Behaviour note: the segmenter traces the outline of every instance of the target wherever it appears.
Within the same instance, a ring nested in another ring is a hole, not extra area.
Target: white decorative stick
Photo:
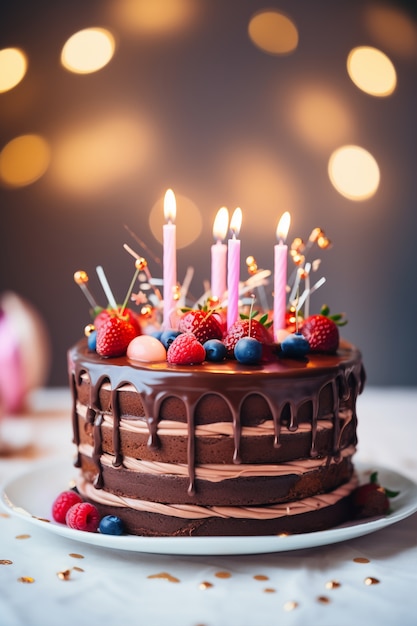
[[[106,277],[102,266],[97,266],[96,271],[102,287],[107,297],[108,302],[113,309],[117,310],[117,304],[114,297]]]

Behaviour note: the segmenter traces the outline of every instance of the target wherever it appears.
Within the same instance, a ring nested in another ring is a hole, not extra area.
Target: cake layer
[[[313,439],[312,425],[303,421],[296,430],[290,430],[283,424],[280,429],[279,445],[276,445],[274,422],[270,419],[255,426],[243,426],[241,430],[240,443],[240,451],[241,463],[258,463],[260,459],[265,463],[277,463],[301,458],[331,456],[335,449],[343,449],[356,443],[356,425],[349,408],[339,413],[339,421],[337,428],[340,440],[335,443],[333,419],[318,420]],[[149,429],[145,419],[135,419],[121,418],[119,424],[119,449],[122,456],[168,463],[188,463],[188,430],[185,424],[171,420],[161,420],[158,424],[158,447],[149,446]],[[194,430],[195,446],[195,464],[220,463],[232,463],[235,451],[234,431],[232,422],[220,422],[197,426]],[[77,408],[80,444],[88,443],[94,445],[96,426],[87,420],[87,407],[78,403]],[[102,452],[115,455],[113,416],[105,414],[99,426]]]
[[[97,473],[97,460],[93,460],[94,452],[90,446],[84,445],[80,447],[81,457],[81,468],[86,479],[98,487],[118,495],[157,502],[169,503],[243,506],[285,502],[332,490],[350,479],[353,469],[351,458],[355,451],[353,447],[344,450],[340,460],[316,459],[308,459],[278,464],[222,464],[196,465],[194,473],[194,480],[191,485],[187,465],[142,461],[125,456],[122,466],[114,467],[114,457],[103,453],[100,458],[101,474]]]
[[[211,507],[184,505],[167,505],[134,499],[124,498],[96,489],[81,477],[77,486],[84,499],[96,505],[101,515],[117,515],[123,519],[127,532],[144,536],[245,536],[291,534],[324,530],[338,525],[349,519],[351,512],[351,494],[358,484],[357,478],[354,474],[349,481],[331,492],[321,495],[307,498],[294,503],[268,506],[248,507]]]

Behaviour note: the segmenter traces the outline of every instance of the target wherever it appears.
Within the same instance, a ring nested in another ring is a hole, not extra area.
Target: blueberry
[[[245,364],[257,364],[261,360],[262,354],[262,345],[259,341],[252,337],[244,337],[239,339],[234,349],[234,356],[240,363]]]
[[[309,350],[309,343],[307,339],[300,333],[295,333],[287,336],[281,343],[281,350],[284,356],[295,358],[301,358],[305,356]]]
[[[102,518],[99,524],[99,532],[103,534],[112,535],[121,535],[125,533],[124,526],[122,520],[118,517],[114,515],[107,515]]]
[[[206,352],[206,357],[207,361],[218,362],[223,361],[226,357],[227,351],[226,347],[223,342],[218,339],[211,339],[204,342],[203,346]]]
[[[169,346],[178,335],[181,334],[179,330],[172,329],[168,329],[164,331],[160,335],[159,339],[164,346],[167,351],[169,347]]]
[[[152,336],[159,340],[161,340],[161,336],[163,332],[162,330],[156,330],[152,332],[151,335]]]
[[[87,341],[88,345],[88,349],[91,351],[96,351],[96,341],[97,333],[96,331],[92,331],[88,336]]]

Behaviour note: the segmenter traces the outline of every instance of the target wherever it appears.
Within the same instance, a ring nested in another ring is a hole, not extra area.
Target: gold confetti
[[[43,522],[50,523],[50,520],[49,519],[35,516],[32,516],[33,518]]]
[[[272,588],[264,588],[264,593],[275,593],[276,591],[276,589]]]
[[[3,518],[8,518],[11,516],[7,513],[0,513],[0,517]]]
[[[226,571],[219,571],[215,573],[215,575],[217,578],[226,579],[231,577],[231,573],[230,573]]]
[[[146,578],[151,579],[164,579],[170,582],[175,583],[179,583],[180,581],[179,579],[173,576],[166,572],[161,572],[156,574],[150,575]]]
[[[331,600],[326,596],[319,596],[318,598],[317,596],[317,601],[322,604],[327,604],[331,602]]]
[[[341,583],[337,581],[333,580],[329,581],[325,584],[326,589],[335,589],[340,587],[341,585]]]
[[[0,565],[9,565],[14,563],[11,560],[7,559],[1,559],[0,561]]]
[[[380,582],[379,580],[373,577],[366,577],[364,581],[365,585],[369,586],[377,584],[381,583]]]
[[[84,572],[85,570],[79,567],[76,566],[72,568],[75,571],[80,572]]]
[[[27,576],[23,576],[19,578],[18,577],[18,582],[27,583],[34,583],[35,581],[36,580],[32,577]]]
[[[69,556],[73,558],[80,559],[84,559],[85,557],[83,555],[75,553],[69,553]]]
[[[364,557],[355,557],[353,560],[353,562],[358,563],[366,564],[370,563],[370,560]]]
[[[252,576],[254,579],[260,581],[264,581],[269,580],[269,577],[265,575],[260,574]]]
[[[61,580],[69,580],[70,578],[71,573],[71,569],[66,569],[68,570],[61,571],[57,573],[58,578]]]
[[[31,537],[31,535],[29,534],[20,534],[22,535],[17,535],[15,538],[19,540],[23,539],[27,539]]]
[[[293,610],[298,607],[298,603],[294,601],[288,601],[283,605],[284,610],[288,612]]]
[[[205,581],[199,584],[199,589],[204,590],[208,589],[213,587],[213,584],[209,582]]]

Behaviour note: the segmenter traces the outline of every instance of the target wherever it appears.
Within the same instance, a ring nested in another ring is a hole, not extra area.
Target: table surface
[[[102,624],[192,626],[253,626],[313,624],[347,626],[355,623],[410,626],[417,624],[417,514],[369,535],[321,547],[257,555],[217,556],[174,556],[105,549],[59,536],[14,515],[0,507],[0,625],[5,626],[32,626]],[[24,415],[4,418],[1,425],[0,482],[4,483],[20,472],[31,472],[36,464],[49,459],[67,463],[71,472],[74,453],[71,428],[69,391],[65,389],[40,390],[31,396],[28,411]],[[370,466],[374,464],[394,470],[417,483],[417,389],[387,389],[369,388],[358,400],[359,444],[356,459]]]

